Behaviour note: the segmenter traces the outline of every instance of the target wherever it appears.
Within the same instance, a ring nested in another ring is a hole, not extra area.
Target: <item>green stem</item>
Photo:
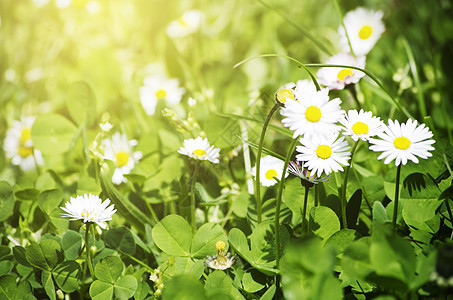
[[[347,221],[346,210],[347,202],[346,195],[348,179],[350,168],[352,164],[354,154],[358,144],[359,140],[358,140],[356,141],[355,141],[352,147],[351,152],[350,164],[345,168],[344,181],[342,189],[341,199],[342,217],[342,229],[348,228],[347,227]]]
[[[307,206],[309,191],[310,188],[306,186],[305,187],[305,192],[303,208],[302,213],[302,235],[304,235],[306,230],[306,214]]]
[[[262,212],[261,199],[260,190],[261,186],[260,179],[260,163],[262,151],[266,130],[271,119],[273,115],[280,105],[277,102],[272,108],[267,117],[263,125],[257,152],[256,163],[255,187],[255,192],[257,215],[257,220],[258,224],[261,223],[262,219]]]
[[[345,26],[343,18],[343,13],[342,15],[341,9],[337,0],[334,0],[334,3],[337,10],[338,14],[340,17],[341,25],[343,28],[345,32],[345,33],[348,43],[351,55],[352,54],[355,58],[355,56],[349,36]]]
[[[396,225],[398,210],[399,189],[400,179],[401,167],[401,163],[397,168],[396,181],[395,193],[394,208],[393,217],[393,221],[392,221],[394,229],[396,229]]]
[[[119,252],[142,266],[146,269],[150,271],[153,271],[154,269],[133,256],[126,253],[120,250],[117,251]]]
[[[314,206],[317,207],[318,207],[319,203],[318,205],[319,198],[318,200],[319,196],[319,193],[318,184],[315,184],[314,189],[315,187],[315,193]]]
[[[417,89],[417,93],[418,105],[420,112],[421,117],[424,118],[426,115],[426,107],[424,97],[423,90],[418,73],[417,67],[413,53],[406,39],[403,39],[403,43],[409,60],[409,65],[414,79],[415,85]]]
[[[192,178],[191,187],[191,192],[190,190],[191,198],[191,204],[190,202],[191,209],[190,207],[191,215],[191,224],[193,232],[195,232],[197,228],[196,227],[196,222],[195,215],[196,211],[195,194],[195,188],[196,180],[198,175],[198,171],[200,164],[200,162],[197,162],[194,173]]]
[[[89,231],[91,224],[89,221],[87,224],[86,222],[85,241],[86,260],[88,267],[89,271],[93,279],[94,281],[95,279],[95,275],[91,259],[91,256],[89,244]]]
[[[292,142],[287,153],[284,166],[282,175],[279,182],[277,199],[276,200],[275,217],[275,221],[274,225],[275,229],[275,237],[276,265],[278,269],[279,264],[280,254],[280,234],[279,230],[280,220],[279,222],[280,216],[280,212],[282,195],[284,187],[285,176],[288,165],[291,158],[295,149],[296,144],[299,138],[295,138]]]

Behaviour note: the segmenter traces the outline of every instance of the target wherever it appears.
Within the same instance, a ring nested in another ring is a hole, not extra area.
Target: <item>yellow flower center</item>
[[[156,94],[156,98],[160,99],[164,99],[167,95],[167,92],[165,90],[161,89],[160,89],[156,92],[155,96]]]
[[[18,150],[18,153],[21,157],[25,158],[33,154],[33,147],[20,146]]]
[[[355,134],[359,135],[364,134],[368,134],[369,130],[369,129],[368,125],[362,122],[357,122],[352,126],[352,130]]]
[[[346,77],[351,76],[353,75],[353,71],[352,71],[348,69],[343,69],[338,73],[337,77],[340,81],[344,81]]]
[[[287,98],[293,99],[293,100],[295,99],[294,95],[292,91],[286,88],[281,88],[277,93],[277,101],[279,101],[281,103],[285,103]]]
[[[265,177],[269,180],[275,179],[274,178],[275,176],[276,178],[277,174],[276,170],[272,169],[271,169],[269,170],[265,173]]]
[[[21,132],[21,135],[19,139],[19,145],[18,154],[22,157],[24,158],[29,156],[33,154],[33,147],[27,146],[25,145],[27,141],[29,141],[31,137],[31,132],[30,128],[23,128]]]
[[[316,150],[316,153],[319,158],[323,159],[327,159],[331,156],[332,152],[331,148],[329,146],[325,145],[319,145]]]
[[[124,166],[128,163],[129,155],[129,154],[124,151],[120,151],[115,154],[115,155],[117,162],[118,167],[122,167]]]
[[[218,251],[225,251],[226,244],[224,243],[226,242],[219,240],[221,241],[217,241],[215,245],[216,245],[217,252]]]
[[[398,149],[404,150],[410,147],[411,144],[410,140],[405,137],[399,137],[394,140],[394,146]]]
[[[307,108],[305,114],[306,119],[310,122],[317,122],[320,120],[321,116],[321,111],[318,107],[314,106],[311,106]]]
[[[20,141],[19,139],[20,144],[25,144],[25,142],[27,142],[31,137],[31,132],[30,128],[23,128],[21,132]]]
[[[205,154],[206,156],[206,154],[205,150],[201,149],[197,149],[192,152],[192,153],[196,155],[200,158],[204,156]]]
[[[371,36],[372,32],[372,28],[370,26],[366,25],[362,27],[359,32],[359,38],[363,39],[367,39]]]

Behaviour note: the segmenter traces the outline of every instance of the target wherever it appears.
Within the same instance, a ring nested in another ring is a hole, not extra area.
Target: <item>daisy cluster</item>
[[[383,12],[370,10],[363,8],[358,8],[349,12],[345,15],[343,20],[344,26],[339,26],[338,31],[340,38],[341,52],[330,57],[325,62],[325,64],[332,65],[352,66],[357,68],[364,69],[365,65],[366,56],[376,43],[385,30],[382,20],[383,16]],[[317,74],[320,83],[330,89],[339,90],[345,88],[346,85],[356,83],[366,74],[356,69],[341,67],[324,67],[319,70]]]
[[[294,132],[293,138],[300,137],[300,145],[296,147],[297,155],[296,154],[297,163],[293,162],[288,166],[288,172],[301,178],[302,184],[309,187],[327,179],[323,174],[328,175],[333,172],[343,171],[343,166],[349,166],[351,155],[349,144],[345,137],[350,137],[354,142],[367,141],[371,143],[370,150],[383,152],[377,159],[384,159],[386,165],[395,159],[395,165],[406,164],[408,160],[418,163],[418,157],[426,159],[432,155],[428,152],[435,149],[431,146],[435,141],[431,139],[433,135],[424,124],[418,125],[416,121],[410,119],[405,123],[389,120],[386,126],[379,117],[373,116],[371,112],[362,110],[355,110],[343,111],[340,106],[341,102],[340,98],[330,99],[328,89],[317,90],[312,82],[305,80],[287,84],[278,90],[275,96],[277,101],[283,106],[280,112],[283,117],[282,124]],[[263,179],[261,185],[270,186],[268,180],[272,171],[273,177],[281,176],[282,171],[279,173],[273,170],[280,170],[277,164],[278,159],[263,157],[260,174]]]

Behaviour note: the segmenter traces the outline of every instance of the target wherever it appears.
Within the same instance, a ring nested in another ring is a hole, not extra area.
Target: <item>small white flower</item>
[[[349,110],[347,113],[339,122],[343,125],[344,135],[349,135],[355,142],[359,139],[366,141],[371,137],[380,134],[383,130],[384,123],[380,119],[379,117],[372,116],[372,112],[364,112],[362,108],[358,113],[357,110]]]
[[[170,23],[166,30],[168,35],[173,38],[181,38],[191,34],[197,31],[201,25],[204,19],[204,15],[201,11],[195,10],[191,10],[183,13],[183,15],[178,19]]]
[[[291,82],[284,85],[283,87],[279,88],[275,95],[275,99],[279,102],[283,104],[284,104],[288,101],[292,100],[296,100],[294,93],[294,88],[295,90],[296,86],[295,84]]]
[[[182,96],[185,92],[185,89],[179,86],[179,82],[178,79],[168,79],[164,76],[149,76],[144,79],[144,85],[139,89],[140,99],[143,107],[145,111],[148,115],[154,115],[156,106],[159,100],[166,100],[168,104],[173,105],[178,104],[181,100]]]
[[[20,121],[14,121],[11,128],[7,130],[4,144],[4,148],[7,158],[11,159],[13,165],[18,165],[24,171],[33,170],[36,166],[36,164],[41,165],[43,164],[43,159],[40,151],[34,148],[31,138],[31,128],[36,118],[32,116],[28,116],[26,117],[21,117]]]
[[[430,138],[434,136],[424,124],[417,126],[417,121],[410,119],[408,119],[406,123],[398,124],[400,122],[388,120],[388,126],[384,126],[384,132],[377,135],[383,140],[375,139],[369,139],[370,143],[373,144],[369,149],[377,152],[384,151],[378,158],[379,160],[385,157],[384,164],[388,164],[395,159],[395,165],[398,166],[402,163],[404,166],[409,159],[415,163],[419,162],[418,157],[425,159],[433,155],[427,151],[435,150],[431,145],[436,141]]]
[[[368,10],[364,8],[358,8],[347,13],[344,18],[344,22],[351,44],[354,54],[359,56],[368,54],[368,53],[373,47],[385,29],[383,22],[382,23],[383,11],[378,11]],[[350,51],[346,35],[342,26],[340,26],[338,30],[341,37],[341,42],[343,51],[348,52]]]
[[[304,166],[308,168],[312,174],[316,174],[317,177],[321,177],[323,171],[327,176],[332,172],[343,171],[342,165],[347,166],[349,165],[348,161],[350,157],[349,147],[343,136],[338,139],[338,133],[334,133],[327,136],[326,135],[312,136],[308,138],[305,137],[300,139],[302,146],[297,146],[296,149],[300,154],[296,155],[297,160],[305,162]]]
[[[179,149],[178,153],[185,155],[197,160],[208,160],[213,163],[219,163],[219,156],[220,148],[214,148],[214,145],[211,146],[206,138],[202,139],[200,136],[195,139],[188,139],[184,140],[184,146]]]
[[[129,173],[134,167],[136,162],[141,159],[142,155],[141,151],[133,152],[133,147],[137,145],[137,140],[132,140],[128,141],[127,136],[118,132],[117,132],[109,139],[104,139],[101,143],[103,147],[104,151],[103,159],[108,159],[114,162],[115,166],[116,167],[112,179],[112,183],[119,184],[127,181],[124,175]]]
[[[322,67],[317,73],[319,83],[326,86],[330,89],[340,90],[344,88],[346,85],[356,83],[365,75],[363,72],[354,69],[346,68],[326,67]],[[352,66],[360,68],[365,68],[365,56],[361,56],[355,57],[349,53],[339,53],[329,58],[325,64],[342,65]]]
[[[336,124],[345,112],[340,108],[341,100],[337,98],[330,100],[328,95],[329,89],[323,89],[317,91],[313,84],[306,81],[299,81],[296,86],[295,93],[297,101],[287,101],[284,108],[281,109],[281,115],[287,118],[282,119],[282,123],[291,130],[294,130],[294,138],[305,134],[310,135],[325,135],[340,130]]]
[[[70,201],[66,202],[64,207],[59,207],[67,213],[61,215],[63,216],[72,218],[69,220],[81,220],[85,223],[90,222],[96,223],[98,225],[104,230],[107,226],[105,222],[111,220],[112,220],[112,215],[117,211],[114,208],[114,204],[108,207],[110,200],[108,199],[102,202],[98,195],[84,194],[83,196],[79,195],[76,198],[70,197]]]
[[[312,173],[308,171],[305,167],[303,163],[298,161],[296,162],[291,161],[289,165],[288,166],[288,172],[300,178],[303,185],[307,187],[311,187],[315,184],[319,184],[319,183],[328,181],[328,180],[330,176],[319,178],[318,178],[314,172]]]
[[[278,182],[274,178],[280,179],[282,175],[284,166],[284,162],[281,160],[272,156],[265,156],[261,157],[260,166],[260,181],[262,186],[269,187],[274,185]],[[251,171],[253,176],[256,177],[256,165]],[[286,171],[285,178],[289,175]]]
[[[106,121],[105,123],[100,123],[99,125],[102,131],[105,132],[109,132],[112,128],[113,127],[112,124]]]
[[[234,264],[235,260],[235,256],[233,256],[228,252],[226,252],[226,246],[225,242],[221,241],[217,241],[219,242],[216,242],[217,255],[212,256],[208,256],[205,261],[205,264],[209,267],[213,269],[220,270],[224,270],[229,268]]]
[[[191,107],[195,106],[197,102],[194,98],[190,97],[189,97],[188,101],[188,105]]]

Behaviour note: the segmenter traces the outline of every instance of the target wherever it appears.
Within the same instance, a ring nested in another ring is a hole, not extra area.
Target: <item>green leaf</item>
[[[180,275],[167,282],[163,291],[162,296],[162,300],[176,300],[174,299],[183,300],[202,300],[206,299],[204,289],[202,283],[198,280],[189,275]]]
[[[267,290],[260,298],[260,300],[272,300],[274,297],[276,291],[276,287],[275,284],[272,284]]]
[[[54,240],[49,239],[41,241],[38,245],[37,243],[32,244],[26,248],[25,253],[26,258],[29,263],[35,267],[40,269],[49,271],[53,269],[57,264],[63,258],[62,251],[60,244]]]
[[[5,275],[0,277],[0,295],[1,299],[12,299],[10,300],[16,299],[17,291],[16,280],[13,276],[9,275]]]
[[[112,284],[103,281],[97,280],[95,280],[90,286],[89,293],[90,297],[94,300],[105,300],[112,299],[113,297],[114,289]]]
[[[373,203],[373,225],[375,226],[377,225],[386,223],[391,221],[387,214],[385,207],[383,206],[381,202],[377,201]]]
[[[92,89],[89,84],[85,82],[80,81],[70,85],[67,94],[65,101],[69,112],[73,121],[79,125],[85,123],[88,127],[95,121],[96,115],[96,98]]]
[[[97,279],[112,284],[114,284],[121,274],[124,268],[123,262],[116,256],[108,256],[100,261],[100,262],[96,264],[94,271]]]
[[[256,281],[253,277],[252,273],[247,272],[247,273],[244,274],[242,278],[242,283],[244,290],[250,293],[254,293],[259,291],[265,287],[265,285]]]
[[[250,250],[245,234],[239,229],[238,228],[235,228],[231,229],[228,236],[230,245],[232,246],[237,253],[247,261],[252,261]]]
[[[14,194],[16,199],[22,201],[27,201],[36,200],[41,191],[34,189],[29,188],[31,189],[26,189],[15,192],[15,194]]]
[[[135,255],[136,246],[134,238],[132,232],[128,228],[124,227],[119,227],[117,228],[111,229],[105,232],[104,241],[107,247],[123,252],[130,255]]]
[[[333,247],[323,246],[320,240],[312,238],[301,241],[288,247],[280,262],[281,281],[284,298],[289,300],[310,299],[341,299],[343,295],[343,291],[339,280],[332,274],[337,261],[336,254]]]
[[[390,223],[389,225],[382,225],[375,228],[372,234],[372,243],[370,249],[370,260],[373,267],[376,271],[377,275],[396,279],[407,284],[409,284],[415,275],[416,256],[412,247],[409,242],[396,235]]]
[[[182,217],[178,215],[174,215],[167,216],[154,226],[152,232],[152,236],[155,243],[160,249],[168,254],[178,256],[190,256],[190,248],[192,241],[192,229],[187,221]]]
[[[55,281],[59,288],[66,293],[71,293],[77,290],[79,286],[79,281],[81,270],[80,266],[76,261],[70,260],[62,263],[56,266],[52,272]]]
[[[69,150],[73,137],[77,130],[76,126],[68,120],[62,116],[57,114],[46,114],[38,117],[35,121],[31,130],[31,135],[34,146],[44,154],[55,155],[64,153]]]
[[[5,181],[0,181],[0,222],[2,222],[9,218],[13,213],[15,211],[13,210],[15,201],[12,188],[11,187],[9,183]]]
[[[32,267],[26,258],[26,249],[20,246],[15,246],[13,249],[13,253],[14,257],[19,264],[29,267]]]
[[[50,215],[52,211],[59,208],[59,204],[60,204],[63,198],[63,193],[61,190],[53,189],[55,190],[51,190],[43,191],[38,197],[38,205],[42,211],[48,215]]]
[[[13,262],[8,260],[4,260],[6,261],[0,261],[0,276],[3,275],[9,274],[14,266]]]
[[[213,223],[207,223],[202,225],[194,235],[191,247],[191,257],[202,259],[209,255],[214,255],[216,252],[216,247],[215,245],[217,241],[227,242],[228,237],[220,225]]]
[[[49,271],[43,270],[41,276],[41,282],[48,297],[52,300],[56,300],[56,296],[54,282],[53,282],[51,273]]]
[[[140,281],[139,280],[137,288],[134,295],[134,300],[142,300],[146,298],[149,294],[150,289],[149,285],[146,282]]]
[[[205,287],[206,296],[209,297],[213,296],[217,294],[224,294],[229,295],[231,291],[234,287],[233,287],[231,278],[226,275],[223,271],[216,270],[210,274],[209,275],[206,280]]]
[[[312,207],[310,211],[310,221],[309,225],[314,234],[320,237],[325,241],[326,241],[335,233],[340,230],[340,222],[337,216],[333,210],[328,207],[324,206],[320,206],[316,207]]]
[[[7,259],[10,254],[11,254],[11,250],[8,246],[2,245],[0,245],[0,260]]]
[[[124,275],[126,276],[120,278],[114,285],[114,292],[115,298],[127,300],[133,296],[137,288],[137,280],[134,276],[130,275]]]
[[[64,251],[65,258],[69,260],[74,260],[78,258],[79,257],[79,253],[81,249],[83,239],[81,235],[75,231],[69,230],[63,235],[61,243]]]

